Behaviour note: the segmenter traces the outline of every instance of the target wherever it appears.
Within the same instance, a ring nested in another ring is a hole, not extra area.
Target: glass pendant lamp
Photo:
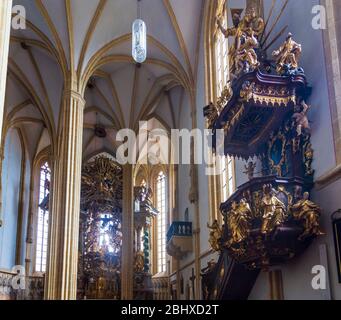
[[[140,64],[144,62],[146,60],[147,56],[147,30],[145,22],[141,19],[141,15],[140,4],[141,0],[138,0],[138,18],[133,22],[132,27],[132,56],[135,61]]]

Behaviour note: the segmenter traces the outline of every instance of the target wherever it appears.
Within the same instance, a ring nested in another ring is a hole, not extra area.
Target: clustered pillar
[[[80,198],[81,180],[82,152],[83,118],[83,114],[85,102],[80,94],[72,90],[64,92],[64,101],[62,113],[62,126],[60,130],[57,152],[53,162],[53,191],[52,208],[50,216],[50,226],[49,259],[48,263],[45,295],[45,299],[71,300],[75,300],[77,296],[78,241],[79,233]]]

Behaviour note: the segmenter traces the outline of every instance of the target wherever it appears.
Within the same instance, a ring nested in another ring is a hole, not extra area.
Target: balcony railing
[[[0,300],[43,300],[44,296],[44,276],[26,276],[24,280],[25,282],[25,289],[16,289],[12,286],[16,282],[15,278],[18,274],[8,271],[4,270],[0,270]]]
[[[167,233],[167,253],[171,256],[175,257],[178,259],[182,259],[187,253],[192,251],[193,244],[192,243],[192,223],[190,222],[174,221],[170,227]]]
[[[192,222],[186,222],[178,221],[174,221],[171,225],[167,233],[167,242],[169,242],[173,236],[186,237],[192,237]]]

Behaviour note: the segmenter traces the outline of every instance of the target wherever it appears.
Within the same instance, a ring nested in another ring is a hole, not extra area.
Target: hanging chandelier
[[[140,4],[141,0],[137,0],[138,2],[138,15],[137,19],[133,22],[132,27],[132,56],[135,61],[140,64],[144,62],[146,60],[147,56],[147,31],[145,22],[141,19],[141,11]]]

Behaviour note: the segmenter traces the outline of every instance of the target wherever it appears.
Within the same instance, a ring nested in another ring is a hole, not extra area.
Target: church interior
[[[341,94],[341,0],[0,0],[0,300],[341,300]],[[174,137],[181,140],[177,150]]]

